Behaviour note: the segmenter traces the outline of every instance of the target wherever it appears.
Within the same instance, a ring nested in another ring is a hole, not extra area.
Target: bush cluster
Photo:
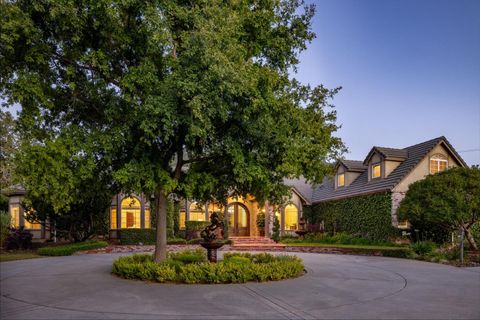
[[[148,229],[133,228],[127,229],[118,230],[120,244],[125,245],[135,245],[140,244],[151,245],[155,244],[156,233],[156,229]]]
[[[349,234],[344,232],[339,232],[334,235],[330,235],[325,233],[313,233],[305,235],[304,240],[294,236],[286,236],[282,237],[281,242],[284,243],[314,243],[333,244],[356,245],[364,245],[387,246],[394,246],[395,244],[386,241],[374,240],[354,235]]]
[[[381,193],[365,196],[359,196],[340,200],[321,203],[312,208],[312,221],[309,223],[319,223],[324,220],[326,230],[330,233],[337,232],[346,232],[350,234],[357,234],[364,238],[375,240],[385,241],[392,237],[398,236],[399,231],[391,225],[391,195],[388,193]]]
[[[71,243],[73,244],[62,245],[49,247],[45,247],[38,249],[37,254],[45,256],[68,256],[78,251],[89,250],[106,247],[108,243],[104,241],[90,241],[92,242]]]
[[[6,250],[28,249],[32,249],[32,240],[33,236],[31,232],[22,226],[18,228],[9,228],[9,234],[5,242]]]
[[[186,221],[185,224],[186,227],[185,232],[186,238],[187,240],[191,240],[196,238],[200,238],[200,232],[206,228],[211,223],[208,221]]]
[[[168,259],[160,264],[155,263],[150,254],[139,254],[118,259],[113,263],[112,273],[124,278],[162,282],[178,282],[191,284],[200,283],[244,283],[250,281],[255,281],[259,282],[285,279],[300,276],[304,269],[302,260],[294,256],[282,255],[275,256],[265,253],[255,254],[243,253],[226,253],[223,260],[216,263],[206,262],[205,251],[200,249],[195,251],[187,250],[177,253],[170,253]]]

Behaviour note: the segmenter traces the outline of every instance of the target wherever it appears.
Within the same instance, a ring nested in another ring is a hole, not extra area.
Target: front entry
[[[229,217],[229,234],[232,236],[250,236],[250,216],[247,208],[243,204],[237,202],[237,203],[230,203],[227,209]]]

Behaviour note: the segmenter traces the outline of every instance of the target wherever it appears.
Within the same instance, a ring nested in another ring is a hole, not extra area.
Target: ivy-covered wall
[[[321,203],[314,205],[310,214],[311,222],[315,224],[320,223],[324,221],[326,232],[345,232],[356,235],[375,240],[386,240],[399,234],[399,230],[392,226],[391,221],[391,194],[387,192],[349,198]]]

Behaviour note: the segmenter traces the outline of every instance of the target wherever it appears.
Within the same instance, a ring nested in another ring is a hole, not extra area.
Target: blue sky
[[[316,0],[317,12],[312,25],[317,37],[301,56],[301,63],[296,78],[313,85],[322,84],[331,88],[339,86],[344,87],[333,101],[336,106],[338,122],[342,127],[338,133],[350,150],[345,158],[363,160],[372,146],[404,147],[443,135],[449,140],[468,164],[480,164],[480,1],[440,0]]]

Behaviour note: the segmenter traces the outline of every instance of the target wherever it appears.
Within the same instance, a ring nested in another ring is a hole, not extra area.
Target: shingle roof
[[[347,169],[348,171],[361,172],[365,171],[368,167],[367,166],[363,164],[363,161],[353,160],[340,160],[339,163],[343,164]]]
[[[400,149],[383,147],[374,146],[370,151],[367,156],[363,162],[366,165],[370,159],[371,156],[376,152],[380,153],[386,160],[392,159],[401,160],[408,158],[408,150],[404,149]]]
[[[284,184],[290,187],[291,187],[304,199],[307,204],[311,204],[311,200],[313,195],[314,187],[309,183],[302,177],[298,178],[300,179],[286,179],[284,180]]]
[[[338,199],[359,195],[392,190],[404,177],[408,175],[421,160],[439,143],[444,142],[450,150],[463,166],[467,166],[463,159],[462,159],[444,136],[430,140],[402,149],[382,148],[383,151],[396,156],[404,154],[409,156],[385,178],[368,181],[368,171],[364,171],[359,177],[348,186],[335,189],[332,177],[325,178],[323,183],[313,190],[312,203]]]

